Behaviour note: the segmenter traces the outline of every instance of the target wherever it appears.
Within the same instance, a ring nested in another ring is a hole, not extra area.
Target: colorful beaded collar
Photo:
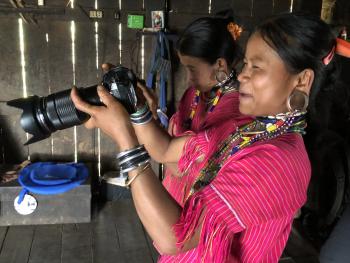
[[[214,86],[211,92],[215,92],[215,96],[211,99],[210,100],[210,104],[207,110],[208,113],[214,112],[213,111],[217,105],[221,97],[226,93],[233,91],[237,91],[236,84],[236,75],[235,71],[232,71],[226,80]],[[197,110],[200,99],[202,94],[201,93],[198,89],[196,89],[194,97],[191,104],[189,117],[186,121],[186,125],[190,126],[195,115]]]
[[[209,160],[204,168],[200,172],[198,177],[192,186],[187,198],[204,187],[212,182],[227,159],[240,150],[251,145],[256,142],[261,141],[265,141],[282,135],[288,133],[294,133],[305,134],[306,122],[306,112],[295,111],[283,114],[279,114],[275,116],[258,117],[253,121],[236,129],[236,131],[226,138],[220,145],[217,150]]]

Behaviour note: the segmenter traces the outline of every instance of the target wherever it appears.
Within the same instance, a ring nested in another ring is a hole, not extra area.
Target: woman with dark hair
[[[241,115],[238,109],[238,83],[235,68],[236,65],[242,58],[241,50],[236,41],[241,34],[242,28],[234,23],[234,18],[233,11],[229,9],[220,12],[212,17],[202,17],[195,20],[186,27],[179,37],[176,44],[176,50],[181,63],[185,67],[187,75],[187,83],[188,87],[184,93],[179,103],[177,112],[170,119],[168,130],[169,134],[173,137],[181,136],[186,133],[196,133],[230,120],[238,118],[248,118]],[[167,163],[162,160],[157,159],[166,165],[165,173],[163,184],[182,207],[184,201],[183,196],[184,182],[182,178],[178,176],[177,164]],[[157,118],[156,108],[157,106],[157,100],[153,92],[139,82],[138,87],[142,90],[145,97],[154,117]],[[108,71],[113,65],[106,63],[102,65],[103,71]],[[147,135],[143,134],[139,141],[147,140]],[[149,152],[153,149],[147,149]]]
[[[186,68],[188,83],[188,88],[185,92],[178,106],[178,111],[172,116],[168,130],[170,135],[176,137],[181,136],[186,133],[196,133],[217,125],[224,122],[241,117],[238,107],[238,85],[235,68],[236,65],[242,57],[240,48],[236,42],[241,33],[242,29],[234,22],[232,10],[220,12],[216,17],[205,17],[197,19],[187,26],[178,39],[176,44],[176,48],[181,64]],[[167,163],[163,184],[182,207],[184,204],[184,183],[186,183],[179,175],[176,164]]]
[[[241,58],[241,52],[236,40],[239,36],[242,30],[238,25],[233,22],[233,17],[228,14],[232,13],[222,13],[226,16],[206,17],[197,19],[187,26],[179,38],[176,45],[176,49],[182,65],[186,68],[189,88],[186,91],[180,103],[178,112],[172,117],[170,133],[176,136],[188,130],[196,132],[203,130],[223,121],[240,116],[238,109],[238,97],[237,88],[236,73],[234,67]],[[232,109],[232,106],[237,108]]]
[[[236,41],[241,34],[242,28],[234,23],[233,10],[225,10],[218,13],[213,17],[202,17],[195,20],[186,27],[179,37],[176,43],[176,50],[181,63],[186,68],[187,82],[188,87],[184,93],[179,103],[177,112],[171,118],[169,124],[168,131],[171,136],[176,137],[181,136],[185,133],[197,133],[226,121],[242,117],[238,109],[238,85],[235,66],[242,58],[241,50]],[[163,183],[182,207],[184,201],[183,197],[184,181],[178,175],[177,164],[165,163],[166,167]],[[139,89],[140,87],[147,98],[147,100],[155,117],[155,99],[145,86],[138,82]]]
[[[233,11],[229,9],[218,13],[212,17],[202,17],[195,20],[186,27],[179,37],[176,43],[176,50],[181,63],[185,67],[187,75],[187,83],[188,87],[183,95],[179,105],[178,110],[172,117],[170,123],[169,134],[175,136],[189,130],[196,132],[203,130],[223,121],[240,116],[238,109],[238,98],[236,73],[235,67],[242,57],[241,50],[236,41],[241,34],[242,28],[234,23]],[[156,99],[142,83],[137,84],[143,91],[154,117],[156,117]],[[115,65],[109,63],[105,63],[101,66],[105,72]]]
[[[100,86],[99,94],[106,107],[92,106],[82,101],[73,88],[72,98],[77,108],[91,115],[91,119],[85,124],[88,128],[99,127],[115,141],[121,151],[117,158],[123,172],[129,172],[126,185],[130,186],[135,206],[142,222],[161,253],[160,262],[278,262],[289,235],[294,215],[306,200],[306,192],[310,177],[310,165],[301,134],[306,126],[305,114],[309,99],[312,109],[318,92],[328,86],[335,64],[334,53],[340,49],[328,26],[317,18],[293,14],[286,14],[271,18],[259,26],[249,39],[245,54],[244,67],[238,78],[240,82],[239,95],[239,109],[242,114],[254,116],[253,120],[234,119],[220,123],[206,130],[189,134],[173,139],[159,128],[153,120],[146,105],[136,113],[129,116],[125,109],[107,92]],[[149,165],[149,153],[153,158],[169,163],[177,163],[183,182],[183,207],[176,200],[158,180]],[[146,135],[145,147],[141,145],[139,138]]]

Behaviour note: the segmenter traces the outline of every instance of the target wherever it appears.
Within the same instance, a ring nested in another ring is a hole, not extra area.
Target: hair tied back
[[[241,27],[237,24],[233,22],[230,22],[227,26],[227,30],[229,31],[232,36],[234,40],[237,40],[240,36],[243,31],[243,28]]]

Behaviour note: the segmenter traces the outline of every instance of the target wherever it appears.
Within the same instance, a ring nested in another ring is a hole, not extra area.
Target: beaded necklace
[[[305,134],[306,123],[305,112],[295,111],[295,112],[283,114],[279,114],[275,116],[258,117],[253,121],[247,124],[237,128],[235,132],[228,136],[220,145],[217,150],[208,161],[204,168],[200,172],[198,177],[192,186],[186,200],[193,194],[207,185],[214,179],[222,166],[228,158],[242,149],[256,142],[268,140],[287,133],[294,133]]]
[[[213,111],[217,105],[221,97],[226,93],[233,91],[238,91],[235,87],[236,75],[235,71],[232,71],[225,81],[222,82],[213,87],[213,89],[218,88],[216,89],[214,98],[210,100],[210,105],[207,111],[209,113],[213,112]],[[190,113],[188,118],[185,122],[185,125],[189,128],[196,113],[200,99],[201,95],[201,92],[197,89],[196,88],[195,94],[192,101],[190,109]]]

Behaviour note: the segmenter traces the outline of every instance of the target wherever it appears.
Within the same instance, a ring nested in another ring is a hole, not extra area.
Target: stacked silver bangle
[[[148,104],[146,103],[143,107],[136,112],[132,114],[130,114],[130,119],[133,124],[138,125],[142,125],[147,123],[151,121],[152,119],[152,113],[149,108]]]
[[[140,167],[145,164],[146,164],[150,162],[150,157],[148,153],[143,145],[141,145],[137,147],[130,150],[124,151],[119,153],[116,157],[119,165],[121,175],[122,174],[123,174],[133,170]]]

